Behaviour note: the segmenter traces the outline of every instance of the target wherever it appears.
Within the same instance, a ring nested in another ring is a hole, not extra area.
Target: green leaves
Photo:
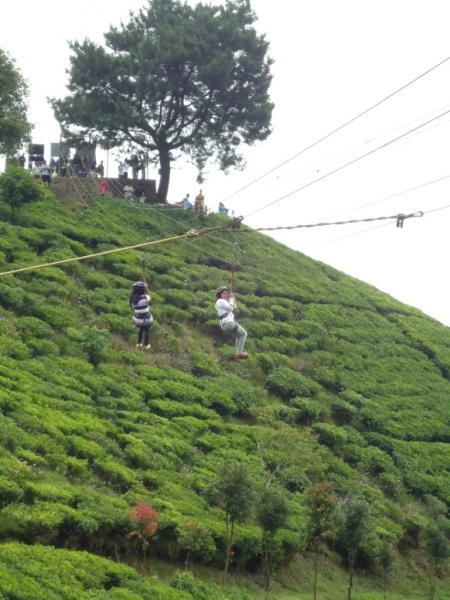
[[[250,144],[269,136],[272,106],[268,95],[271,59],[267,58],[268,43],[253,27],[255,17],[248,3],[241,0],[230,0],[220,7],[202,4],[192,7],[177,0],[150,0],[148,6],[119,27],[113,27],[105,35],[106,49],[87,40],[72,44],[69,90],[72,94],[63,99],[51,101],[57,118],[70,138],[94,136],[110,147],[131,144],[157,155],[162,170],[158,198],[166,200],[173,151],[180,150],[188,155],[201,172],[209,159],[215,158],[222,169],[238,166],[243,162],[237,148],[243,143]]]
[[[20,72],[16,67],[14,61],[9,57],[7,53],[0,49],[0,154],[13,155],[29,137],[32,127],[27,118],[27,108],[26,103],[28,92],[27,86]]]
[[[16,215],[22,206],[25,204],[42,200],[45,196],[45,189],[42,183],[32,176],[29,172],[22,168],[11,166],[0,176],[0,199],[9,205],[13,214]]]

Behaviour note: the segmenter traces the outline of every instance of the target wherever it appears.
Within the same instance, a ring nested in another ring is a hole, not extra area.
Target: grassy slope
[[[116,254],[88,262],[0,279],[0,455],[0,497],[4,537],[35,543],[80,548],[109,556],[128,551],[129,509],[138,498],[148,501],[160,510],[159,536],[153,550],[161,556],[178,559],[184,554],[177,541],[179,528],[193,520],[213,540],[218,561],[224,544],[221,514],[209,506],[204,494],[220,462],[231,457],[247,463],[257,481],[275,467],[290,500],[291,518],[279,537],[285,553],[301,544],[304,522],[303,493],[313,481],[324,478],[332,482],[338,494],[362,491],[371,504],[378,538],[389,538],[406,553],[417,546],[419,529],[450,496],[449,464],[450,330],[374,289],[254,233],[229,233],[155,248],[146,255],[145,268],[152,292],[156,322],[152,335],[152,353],[148,356],[135,352],[127,298],[130,282],[140,277],[143,253]],[[9,224],[6,208],[0,216],[0,270],[63,258],[179,233],[198,225],[192,216],[104,200],[73,211],[50,198],[43,203],[25,208],[18,225]],[[211,291],[230,276],[223,268],[232,258],[233,240],[239,240],[241,258],[237,286],[242,324],[248,329],[251,358],[245,364],[230,362],[231,346],[218,334]],[[102,362],[96,368],[89,364],[80,343],[80,332],[85,324],[109,329],[110,342]],[[236,545],[237,567],[253,569],[257,564],[260,531],[252,522],[240,528]],[[364,558],[370,564],[372,548],[369,543]],[[207,224],[223,222],[215,215]]]

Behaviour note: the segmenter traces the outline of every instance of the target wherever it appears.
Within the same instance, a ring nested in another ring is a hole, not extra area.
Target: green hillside
[[[239,600],[260,596],[256,586],[261,560],[261,530],[254,516],[237,526],[230,574],[242,587],[224,589],[180,573],[173,578],[167,575],[189,559],[194,570],[207,580],[218,579],[225,551],[225,519],[211,492],[221,466],[237,463],[248,469],[257,499],[263,497],[266,482],[276,483],[286,499],[289,517],[276,536],[274,597],[312,598],[308,547],[307,493],[315,482],[328,482],[339,507],[349,495],[364,498],[370,506],[371,529],[358,554],[354,599],[381,600],[379,550],[386,541],[395,549],[398,586],[422,585],[422,597],[427,593],[427,564],[422,535],[433,522],[447,529],[450,494],[450,329],[363,283],[289,249],[256,232],[230,231],[153,247],[148,252],[130,251],[17,275],[0,276],[0,600],[76,598]],[[186,212],[130,204],[118,199],[99,199],[87,205],[64,204],[50,194],[44,201],[25,206],[13,222],[7,205],[0,204],[0,271],[82,255],[183,233],[191,228],[223,224],[227,218],[212,214],[202,224]],[[214,289],[229,280],[234,242],[239,242],[239,268],[236,285],[240,321],[248,331],[249,361],[234,362],[232,343],[220,334],[214,309]],[[154,321],[149,354],[136,350],[128,298],[131,283],[141,277],[143,267],[152,293]],[[129,514],[139,500],[158,510],[158,526],[144,562]],[[345,553],[336,531],[328,541],[319,577],[340,580],[345,591]],[[438,584],[439,598],[449,598],[445,568]],[[150,567],[154,576],[161,565],[160,579],[143,577]],[[321,598],[340,598],[330,586]],[[297,573],[298,555],[306,557],[302,573]],[[407,588],[391,598],[412,598]]]

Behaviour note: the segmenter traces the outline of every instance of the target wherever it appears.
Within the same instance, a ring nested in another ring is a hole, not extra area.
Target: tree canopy
[[[244,162],[238,146],[266,139],[270,132],[272,106],[268,93],[271,80],[270,68],[272,61],[267,55],[268,43],[263,35],[259,35],[253,26],[256,19],[248,0],[228,0],[220,6],[210,6],[200,3],[193,7],[176,0],[149,0],[147,6],[136,15],[131,13],[129,22],[110,29],[105,35],[105,47],[88,40],[73,43],[68,88],[71,94],[60,100],[51,100],[57,118],[68,136],[95,139],[108,148],[123,146],[143,150],[160,166],[159,199],[165,202],[169,184],[171,163],[181,151],[199,168],[200,176],[208,160],[214,158],[222,169],[239,166]]]
[[[19,149],[23,142],[28,140],[31,129],[31,125],[27,118],[27,109],[26,100],[28,91],[27,86],[19,70],[17,69],[13,60],[6,52],[0,49],[0,154],[13,154]]]

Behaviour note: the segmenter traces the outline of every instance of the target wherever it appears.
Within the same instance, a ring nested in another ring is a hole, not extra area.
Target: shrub
[[[177,540],[180,547],[186,553],[185,564],[187,566],[192,558],[193,559],[200,562],[206,564],[212,560],[216,552],[216,546],[213,538],[209,531],[200,524],[194,521],[185,521],[178,526]]]
[[[13,481],[9,480],[2,476],[0,476],[0,509],[9,504],[17,501],[22,497],[23,493],[20,487]]]
[[[131,487],[136,481],[136,475],[132,470],[117,462],[111,459],[104,458],[94,460],[94,469],[102,478],[106,482],[110,483],[121,491],[125,491]]]
[[[0,355],[8,356],[15,359],[21,360],[25,359],[29,357],[29,350],[25,344],[19,340],[5,336],[0,336]]]
[[[213,583],[209,583],[195,579],[191,573],[177,571],[170,581],[170,585],[177,590],[187,592],[193,600],[250,600],[250,596],[246,592],[236,588],[227,588],[225,592],[223,588]]]
[[[382,473],[391,471],[395,468],[393,462],[389,455],[377,447],[372,447],[363,448],[363,456],[361,464],[362,469],[371,475],[379,475]]]
[[[343,390],[343,386],[340,375],[338,371],[328,367],[324,366],[319,366],[314,369],[313,373],[314,377],[324,388],[333,393],[338,393]]]
[[[254,401],[255,391],[252,385],[239,376],[230,373],[225,377],[220,377],[213,380],[207,389],[208,399],[211,405],[220,411],[227,412],[234,414],[247,414]]]
[[[45,189],[42,182],[38,181],[25,169],[18,167],[10,166],[0,177],[0,198],[10,206],[13,215],[16,215],[24,204],[41,200],[45,198]]]
[[[277,367],[269,373],[267,380],[267,386],[270,391],[278,395],[283,399],[288,400],[296,396],[304,396],[309,397],[313,395],[313,388],[317,389],[313,382],[312,382],[300,374],[287,367]]]
[[[28,340],[26,339],[24,340],[34,356],[54,356],[58,355],[60,351],[58,345],[49,340],[33,339]]]
[[[193,375],[198,376],[213,375],[217,375],[221,373],[221,370],[218,364],[206,355],[203,353],[192,353],[190,356],[191,368]]]
[[[81,347],[85,350],[92,365],[97,366],[100,362],[102,358],[108,332],[104,329],[99,329],[96,327],[85,327],[82,332],[81,341]]]
[[[297,423],[305,425],[309,425],[314,422],[321,419],[323,415],[323,410],[321,406],[315,401],[311,399],[298,397],[296,396],[290,400],[289,404],[297,410]]]
[[[351,424],[355,411],[354,407],[350,404],[342,400],[338,400],[331,404],[331,408],[334,419],[337,424],[340,425]]]
[[[347,433],[343,429],[330,424],[322,423],[317,424],[313,425],[313,431],[318,434],[318,439],[319,443],[323,444],[336,451],[342,450],[348,438]]]
[[[291,367],[291,359],[283,354],[276,352],[266,352],[262,353],[258,353],[256,357],[258,364],[262,370],[266,373],[268,373],[277,367],[283,366],[286,367]]]
[[[48,324],[42,320],[34,317],[23,316],[18,318],[16,322],[16,326],[20,332],[26,340],[31,336],[39,338],[47,338],[53,336],[54,333],[52,328]]]

